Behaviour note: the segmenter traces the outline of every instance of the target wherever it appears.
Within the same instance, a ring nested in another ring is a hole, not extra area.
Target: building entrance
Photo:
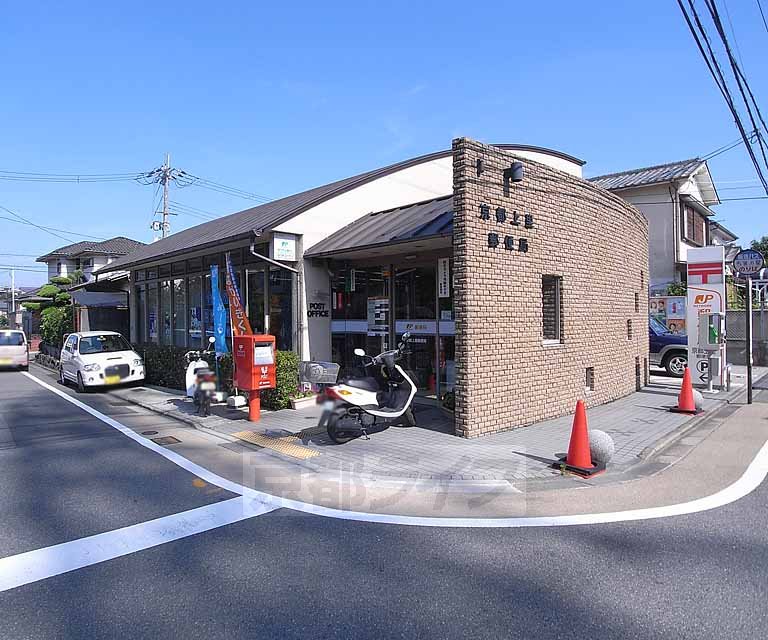
[[[355,348],[362,348],[374,355],[397,344],[406,332],[411,333],[410,351],[403,363],[417,385],[419,398],[453,408],[453,390],[455,379],[452,262],[448,256],[417,261],[412,264],[395,264],[373,267],[341,266],[334,270],[332,282],[332,339],[333,359],[347,370],[358,366],[353,353]]]

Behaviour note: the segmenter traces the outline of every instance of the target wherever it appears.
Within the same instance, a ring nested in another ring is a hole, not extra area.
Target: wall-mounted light
[[[524,177],[524,166],[522,162],[518,161],[514,161],[509,167],[503,171],[504,195],[509,197],[510,191],[510,182],[521,182]]]

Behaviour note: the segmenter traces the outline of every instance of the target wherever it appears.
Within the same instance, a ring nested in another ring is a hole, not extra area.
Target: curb
[[[729,406],[742,396],[746,394],[746,387],[725,400],[722,405],[710,412],[693,418],[682,425],[676,430],[659,439],[658,441],[642,450],[638,457],[643,461],[649,462],[654,456],[675,443],[697,428],[718,417],[718,415],[724,408]],[[753,381],[753,386],[764,379],[768,377],[768,372]]]

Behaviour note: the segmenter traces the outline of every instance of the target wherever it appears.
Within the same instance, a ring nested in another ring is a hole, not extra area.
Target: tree
[[[73,332],[72,317],[72,313],[70,307],[59,307],[51,306],[43,310],[40,328],[42,340],[46,343],[53,346],[61,347],[63,343],[63,339],[65,335]]]
[[[762,253],[764,257],[768,257],[768,236],[763,236],[758,240],[753,240],[751,243],[751,248]]]

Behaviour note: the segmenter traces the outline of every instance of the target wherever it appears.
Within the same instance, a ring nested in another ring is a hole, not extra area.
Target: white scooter
[[[405,353],[410,334],[405,333],[397,349],[384,352],[375,357],[367,356],[363,349],[355,349],[354,354],[363,358],[366,376],[358,378],[348,378],[324,390],[324,409],[318,425],[326,427],[329,437],[339,445],[360,436],[368,437],[367,429],[381,423],[392,423],[401,418],[410,426],[415,426],[412,402],[418,388],[398,363]]]
[[[216,398],[217,377],[215,372],[210,369],[210,364],[202,357],[205,352],[197,351],[189,351],[184,356],[188,364],[185,377],[187,396],[193,398],[195,407],[200,415],[206,418],[210,413],[211,401]],[[212,352],[215,341],[215,337],[210,337],[208,352]]]

